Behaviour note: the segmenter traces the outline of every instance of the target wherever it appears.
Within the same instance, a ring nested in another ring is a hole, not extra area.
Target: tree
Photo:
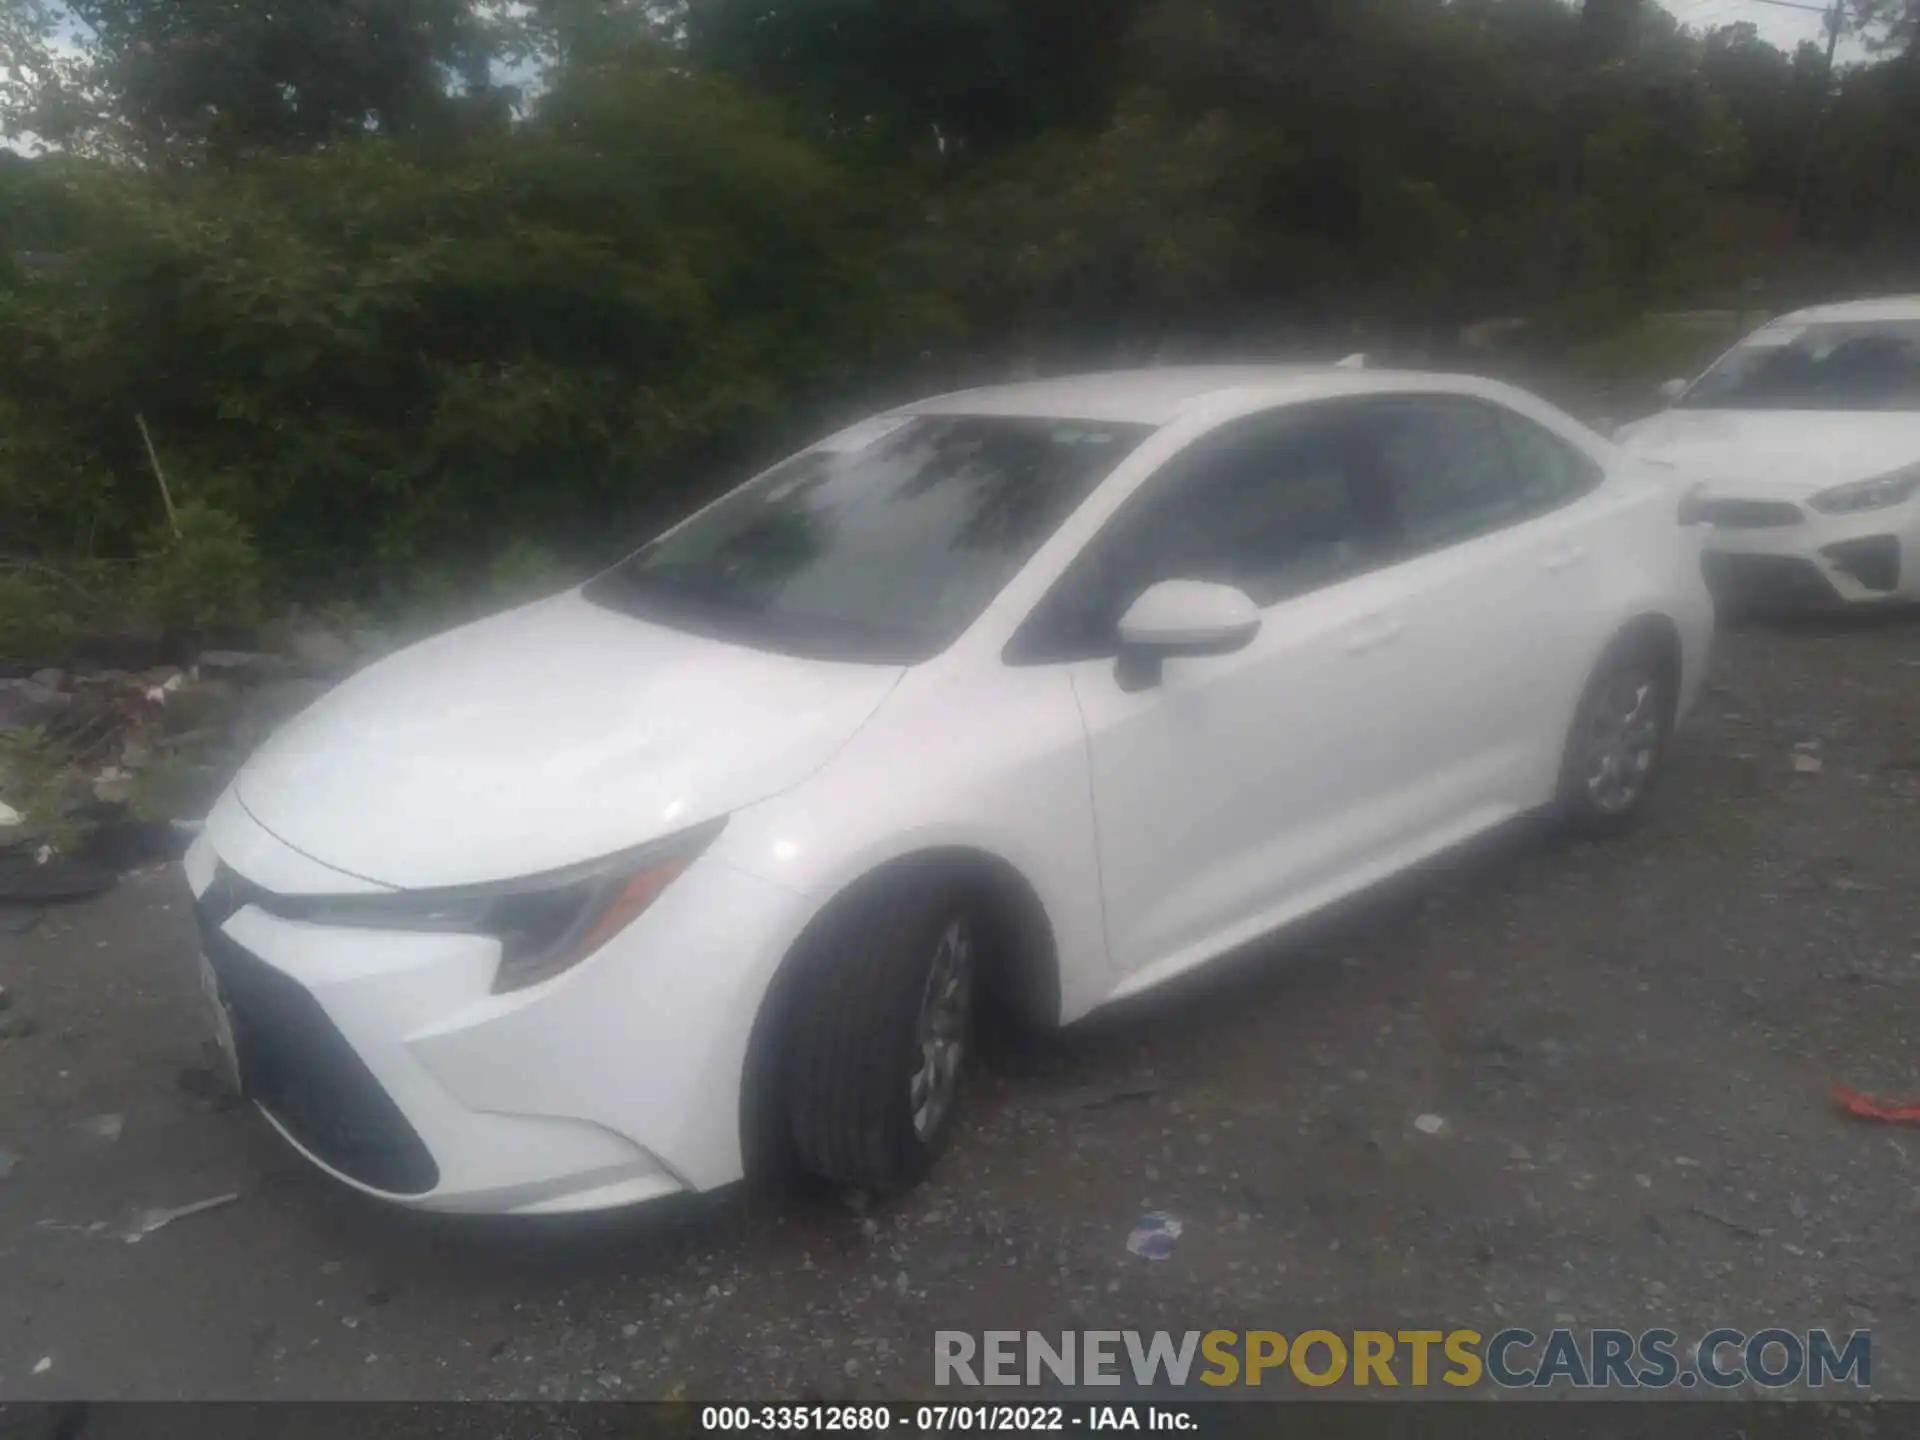
[[[229,162],[251,150],[307,151],[355,133],[404,133],[448,112],[458,90],[484,99],[494,90],[493,67],[503,40],[501,28],[469,0],[276,0],[271,6],[244,0],[69,0],[68,10],[79,26],[87,61],[84,74],[66,83],[63,104],[43,99],[39,123],[61,127],[48,137],[64,143],[85,143],[93,133],[116,126],[147,157],[213,155]]]
[[[1853,0],[1847,17],[1862,34],[1869,49],[1878,54],[1896,54],[1913,64],[1920,64],[1920,0]]]
[[[689,0],[684,23],[695,60],[790,98],[817,115],[833,136],[888,151],[904,147],[952,155],[989,149],[1030,138],[1049,126],[1083,120],[1098,106],[1107,61],[1138,5],[1138,0]]]
[[[1601,58],[1614,58],[1632,48],[1638,38],[1641,25],[1646,17],[1646,0],[1583,0],[1581,11],[1582,34],[1590,53]]]

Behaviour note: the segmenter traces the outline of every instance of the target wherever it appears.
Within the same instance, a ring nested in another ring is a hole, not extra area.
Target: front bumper
[[[1828,516],[1803,505],[1775,500],[1757,500],[1716,494],[1706,504],[1710,524],[1702,568],[1718,599],[1739,604],[1785,608],[1830,608],[1920,597],[1920,502],[1852,515]]]
[[[750,1028],[764,986],[785,947],[794,904],[789,893],[707,859],[693,866],[635,923],[580,966],[544,984],[505,996],[490,993],[499,945],[484,937],[344,929],[286,919],[228,857],[244,855],[264,874],[274,840],[228,800],[187,855],[186,870],[200,918],[209,987],[218,994],[215,1030],[230,1045],[244,1092],[301,1154],[346,1184],[384,1199],[432,1210],[524,1214],[610,1208],[727,1183],[742,1175],[739,1090]]]

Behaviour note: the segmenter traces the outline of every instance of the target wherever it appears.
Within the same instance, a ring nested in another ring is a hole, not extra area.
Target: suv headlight
[[[274,912],[318,924],[398,931],[485,935],[501,942],[501,958],[492,989],[497,994],[523,989],[557,976],[581,962],[633,921],[710,846],[725,825],[724,817],[620,855],[536,877],[485,886],[395,892],[390,894],[316,899],[284,899]]]
[[[1910,466],[1879,477],[1838,486],[1813,496],[1809,503],[1822,513],[1837,514],[1861,512],[1886,508],[1902,503],[1920,490],[1920,466]]]

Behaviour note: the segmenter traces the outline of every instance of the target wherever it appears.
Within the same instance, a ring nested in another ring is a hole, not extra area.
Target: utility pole
[[[1814,152],[1832,102],[1834,75],[1837,51],[1845,21],[1845,0],[1834,0],[1826,12],[1827,45],[1822,79],[1823,91],[1821,108],[1809,128],[1796,179],[1793,207],[1794,218],[1804,226],[1806,194]]]

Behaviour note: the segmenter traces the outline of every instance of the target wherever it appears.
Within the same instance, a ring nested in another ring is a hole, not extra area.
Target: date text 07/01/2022
[[[1192,1432],[1200,1428],[1194,1415],[1184,1408],[1153,1405],[1062,1405],[924,1404],[916,1405],[760,1405],[706,1406],[701,1410],[701,1431],[714,1433],[837,1432],[868,1434],[896,1429],[906,1433],[1108,1432],[1113,1431]]]

